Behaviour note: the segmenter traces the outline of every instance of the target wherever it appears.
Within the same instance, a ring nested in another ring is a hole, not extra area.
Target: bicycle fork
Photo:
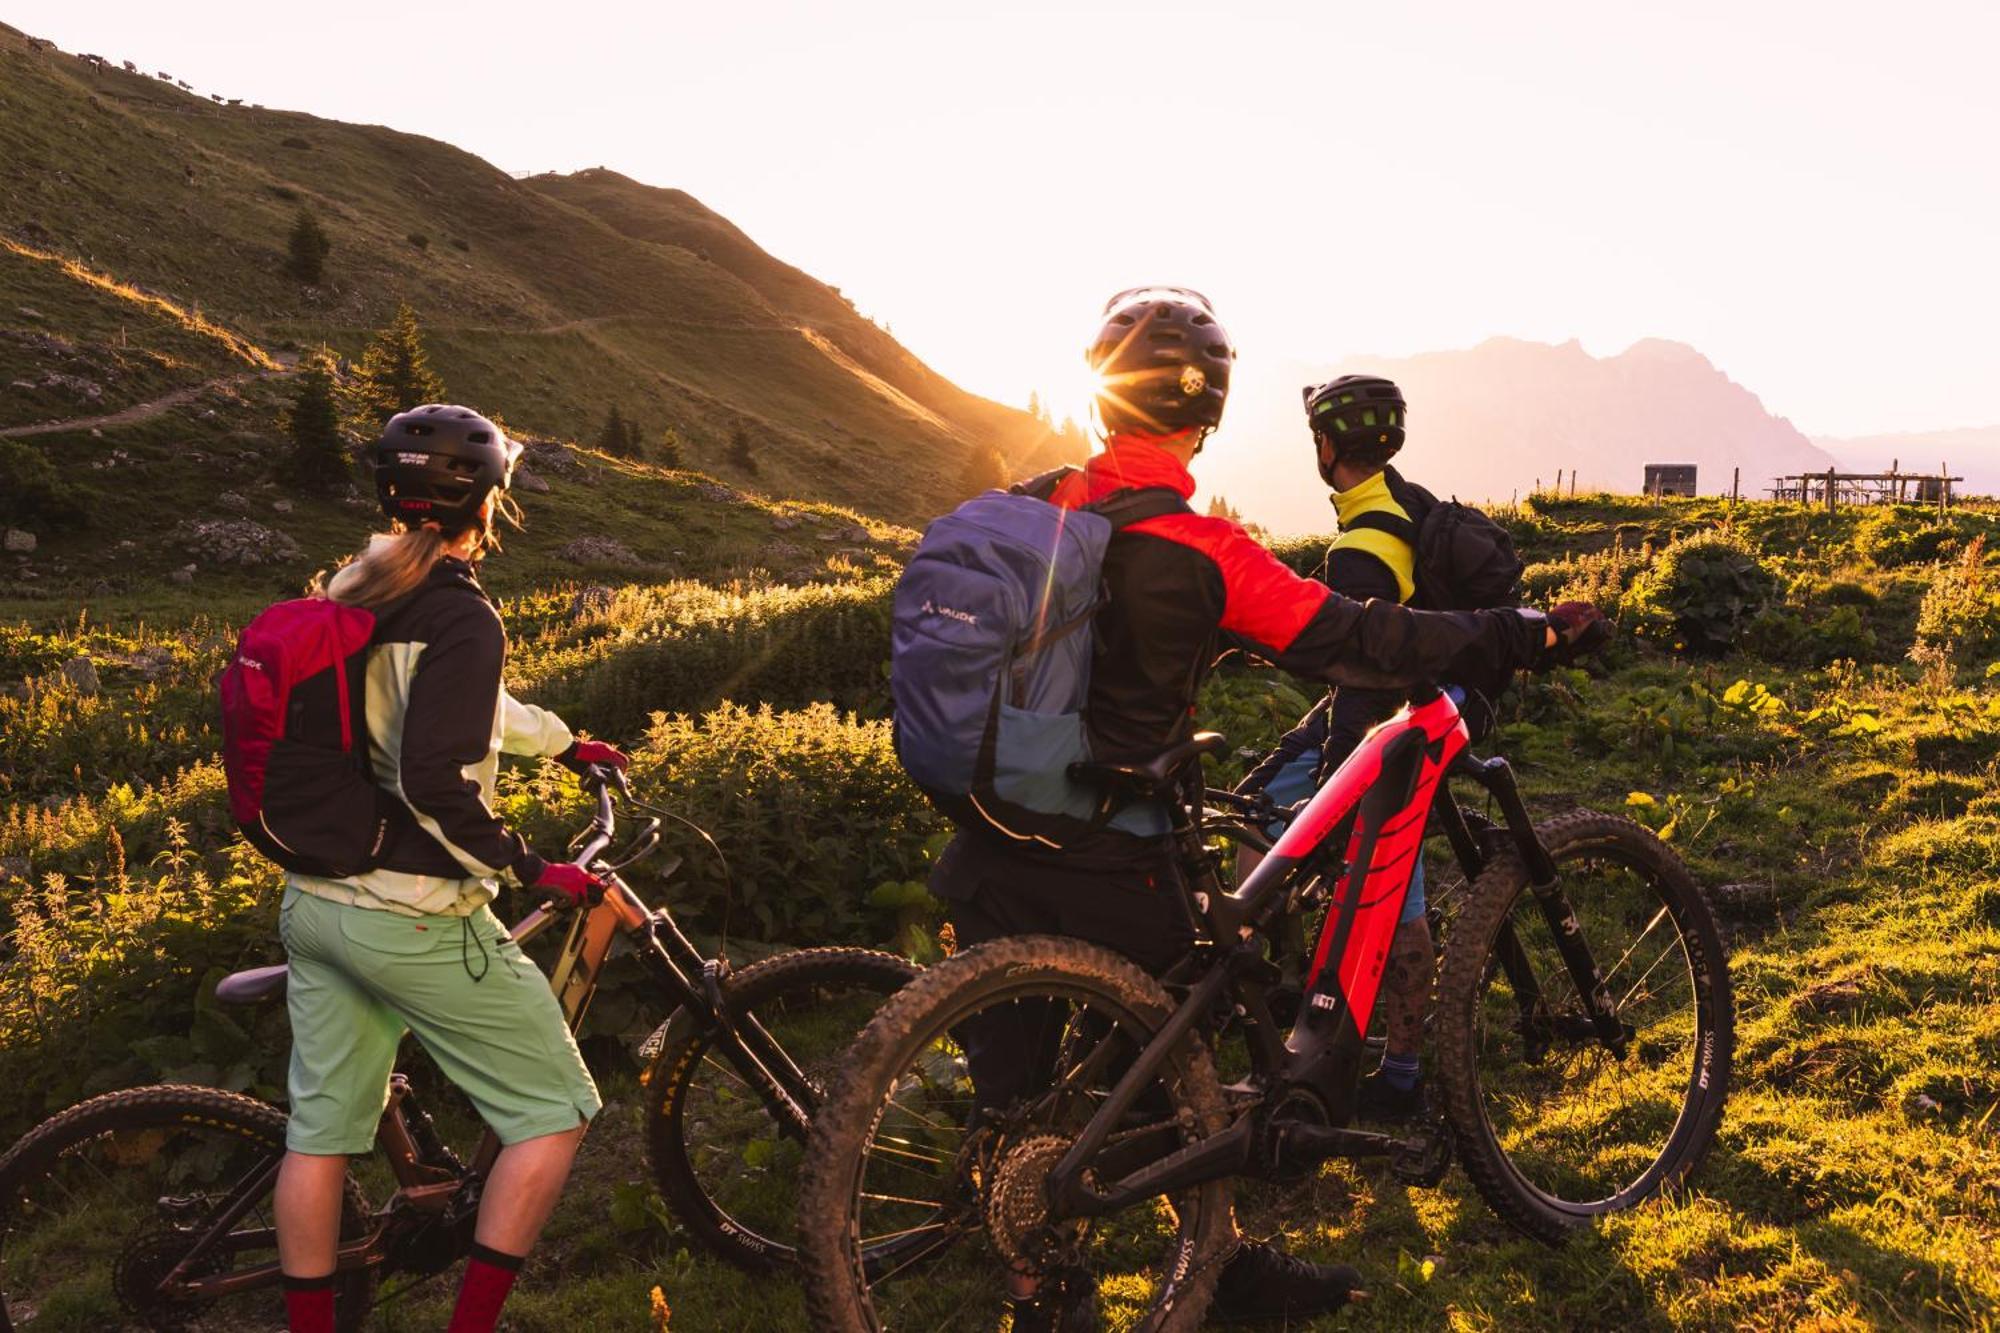
[[[1596,1036],[1622,1061],[1630,1034],[1620,1019],[1607,982],[1590,949],[1562,885],[1554,860],[1536,835],[1511,768],[1504,758],[1474,759],[1468,756],[1461,762],[1470,776],[1493,797],[1528,871],[1530,887],[1560,955],[1580,996],[1588,996],[1589,1021]],[[1531,1054],[1545,1052],[1552,1036],[1550,1018],[1538,980],[1510,920],[1502,922],[1494,949],[1515,993]],[[1462,859],[1473,844],[1468,834],[1461,843],[1464,820],[1453,807],[1457,830],[1448,830]]]

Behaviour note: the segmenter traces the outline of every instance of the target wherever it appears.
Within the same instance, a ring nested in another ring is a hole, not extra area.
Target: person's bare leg
[[[347,1165],[347,1157],[287,1152],[280,1167],[273,1199],[281,1271],[293,1277],[320,1277],[333,1272],[336,1262],[343,1188]]]
[[[532,1248],[563,1190],[586,1127],[580,1124],[574,1129],[524,1140],[503,1148],[494,1164],[480,1202],[475,1238],[480,1244],[504,1254],[523,1256]]]

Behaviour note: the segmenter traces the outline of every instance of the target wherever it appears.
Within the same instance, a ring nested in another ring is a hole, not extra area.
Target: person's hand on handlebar
[[[1546,616],[1550,637],[1538,666],[1545,667],[1569,664],[1602,648],[1611,638],[1612,626],[1597,607],[1587,602],[1573,601],[1563,603],[1549,611]]]
[[[548,862],[540,877],[527,887],[539,894],[543,902],[554,908],[569,909],[599,904],[607,887],[602,879],[577,865],[565,862]]]
[[[608,766],[622,771],[628,767],[630,761],[628,756],[609,743],[591,739],[576,739],[566,750],[555,756],[558,762],[580,776],[595,766]]]

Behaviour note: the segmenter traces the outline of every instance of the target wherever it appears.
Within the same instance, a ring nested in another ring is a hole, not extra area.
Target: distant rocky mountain
[[[2000,495],[2000,425],[1855,437],[1815,437],[1813,442],[1833,455],[1845,470],[1885,470],[1894,465],[1905,471],[1936,473],[1939,468],[1948,466],[1952,475],[1966,478],[1959,486],[1963,493],[1991,496]]]
[[[1356,356],[1336,365],[1278,364],[1264,369],[1245,362],[1207,481],[1251,518],[1281,533],[1323,530],[1331,524],[1324,492],[1315,481],[1300,405],[1298,386],[1345,373],[1385,374],[1402,385],[1411,407],[1404,471],[1442,495],[1502,502],[1575,471],[1578,488],[1638,492],[1647,463],[1691,463],[1697,467],[1701,493],[1726,493],[1739,466],[1745,495],[1760,495],[1775,474],[1826,469],[1834,458],[1689,345],[1659,339],[1642,340],[1616,356],[1593,357],[1576,340],[1559,345],[1496,337],[1469,349],[1398,357]]]

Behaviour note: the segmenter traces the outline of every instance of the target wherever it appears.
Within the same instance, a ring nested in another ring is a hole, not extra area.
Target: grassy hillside
[[[1584,805],[1630,812],[1673,842],[1726,913],[1738,1007],[1736,1086],[1718,1147],[1687,1196],[1619,1217],[1555,1253],[1512,1236],[1457,1177],[1439,1191],[1408,1191],[1379,1169],[1333,1166],[1292,1191],[1244,1190],[1246,1223],[1314,1257],[1357,1263],[1376,1292],[1364,1315],[1326,1324],[1400,1329],[1992,1328],[2000,1299],[2000,1079],[2000,568],[1989,551],[2000,521],[1978,513],[1866,512],[1595,496],[1527,505],[1509,516],[1540,602],[1587,596],[1616,612],[1623,633],[1602,662],[1529,682],[1508,705],[1494,748],[1513,758],[1538,813]],[[156,596],[138,574],[118,613],[79,615],[68,598],[0,608],[0,879],[12,925],[0,991],[0,1137],[83,1091],[173,1075],[277,1094],[286,1034],[275,1011],[239,1032],[195,1021],[195,996],[221,970],[273,957],[274,874],[234,844],[222,810],[208,684],[226,649],[228,597]],[[706,932],[732,921],[737,954],[843,938],[934,950],[899,886],[923,875],[939,828],[888,753],[882,664],[891,540],[868,559],[833,558],[795,587],[750,574],[729,586],[602,572],[609,591],[579,600],[568,570],[530,540],[493,564],[514,636],[513,686],[581,723],[636,742],[641,784],[714,831],[730,855],[730,878],[689,839],[681,871],[641,887]],[[799,1327],[803,1311],[785,1283],[748,1279],[704,1259],[648,1199],[637,1124],[634,1043],[651,1024],[628,991],[596,1006],[586,1045],[611,1101],[512,1311],[521,1329],[641,1326],[657,1286],[678,1330]],[[1248,749],[1270,742],[1309,701],[1305,692],[1263,671],[1231,671],[1210,685],[1202,715]],[[517,767],[504,795],[507,814],[551,846],[577,819],[573,786]],[[818,526],[760,506],[692,499],[664,520],[789,542]],[[993,1327],[990,1271],[970,1247],[928,1275],[976,1327]],[[623,485],[629,467],[584,455],[581,475],[532,500],[537,520]],[[1709,600],[1693,554],[1723,547],[1750,561],[1755,606]],[[445,1291],[382,1314],[382,1329],[436,1327]],[[1735,641],[1699,655],[1686,646],[1719,616]],[[705,483],[658,475],[640,497]],[[1303,540],[1280,551],[1305,566],[1323,543]],[[462,1139],[474,1129],[461,1109],[447,1126]],[[328,542],[349,520],[324,512]]]
[[[98,385],[98,392],[54,381],[10,401],[0,425],[80,415],[214,377],[240,357],[162,344],[159,317],[47,266],[65,259],[269,351],[325,342],[350,355],[401,299],[410,302],[430,330],[436,363],[452,392],[535,432],[588,440],[615,402],[654,435],[673,427],[693,463],[772,493],[814,495],[905,520],[930,515],[952,498],[968,453],[989,446],[1023,461],[1050,446],[1046,431],[1025,415],[973,397],[942,381],[828,288],[778,261],[683,193],[648,188],[604,172],[520,182],[454,147],[385,129],[210,102],[147,76],[93,68],[0,25],[0,251],[0,368],[24,383],[61,375]],[[333,241],[323,283],[307,286],[285,272],[287,234],[301,208],[313,212]],[[739,432],[759,459],[755,474],[727,462]]]

